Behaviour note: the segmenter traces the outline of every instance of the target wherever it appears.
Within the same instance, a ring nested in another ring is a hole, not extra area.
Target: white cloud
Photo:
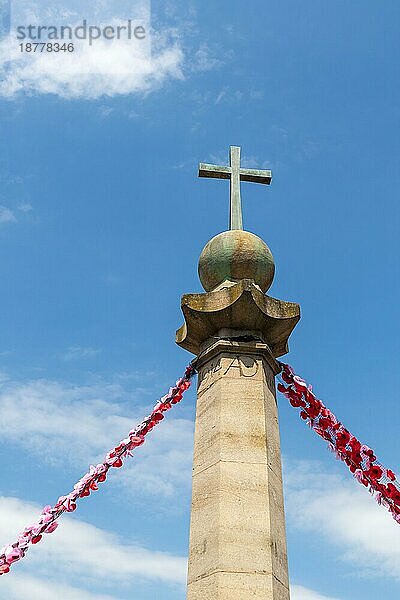
[[[15,222],[16,218],[12,210],[2,205],[0,205],[0,223],[4,223]]]
[[[92,358],[100,353],[100,350],[95,348],[90,347],[72,346],[67,349],[68,350],[64,353],[63,358],[68,361],[71,360],[76,360],[87,359]]]
[[[286,505],[291,526],[326,538],[332,544],[340,549],[339,556],[347,562],[352,562],[358,566],[357,574],[368,576],[382,576],[400,579],[400,528],[385,509],[379,506],[368,492],[350,477],[342,477],[324,472],[320,464],[304,461],[289,464],[285,470],[287,489]]]
[[[20,92],[31,94],[53,94],[70,99],[94,99],[105,96],[114,96],[148,92],[159,86],[168,78],[181,78],[182,52],[177,44],[165,48],[151,57],[138,57],[132,56],[129,44],[121,42],[110,46],[100,41],[94,46],[85,46],[79,57],[68,57],[43,53],[33,57],[17,54],[9,43],[5,52],[4,45],[0,52],[1,62],[9,65],[4,79],[0,84],[0,95],[10,99]],[[88,72],[81,72],[83,63]],[[103,71],[105,65],[109,67],[108,73]],[[115,65],[116,71],[112,71]]]
[[[175,36],[166,31],[161,34],[153,32],[151,38],[145,41],[124,39],[114,40],[98,39],[91,45],[86,41],[81,43],[74,41],[75,52],[21,52],[19,45],[12,35],[4,39],[0,43],[0,96],[11,99],[18,94],[54,94],[66,99],[93,99],[123,95],[149,92],[159,87],[167,80],[182,78],[183,53]],[[126,25],[126,21],[115,18],[106,23],[98,22],[98,27]],[[40,15],[35,14],[29,22],[34,23],[47,22],[44,17],[41,22]],[[69,23],[73,28],[82,24],[82,19]]]
[[[71,579],[84,587],[88,584],[94,588],[99,584],[107,593],[107,586],[123,585],[137,579],[163,582],[168,584],[181,585],[185,582],[187,559],[164,552],[151,551],[127,539],[122,540],[116,535],[70,516],[62,516],[59,527],[53,534],[48,535],[38,544],[30,548],[24,560],[14,565],[11,574],[2,577],[1,586],[6,579],[16,595],[22,586],[13,582],[31,573],[35,573],[38,595],[42,587],[45,593],[50,594],[55,584],[63,586]],[[39,506],[16,498],[0,497],[0,538],[6,543],[12,542],[23,527],[36,520],[41,511]],[[104,600],[109,597],[88,595],[87,600],[97,598]],[[75,596],[61,596],[72,600]],[[75,597],[86,599],[85,595]]]
[[[133,399],[141,396],[140,386],[134,392],[128,391],[119,383],[78,386],[56,381],[36,380],[25,383],[12,381],[3,376],[0,386],[0,439],[27,449],[43,461],[55,464],[74,465],[74,472],[82,468],[82,476],[90,463],[97,462],[138,423],[148,414],[150,407],[136,408],[134,412],[127,406],[128,400],[131,407]],[[164,496],[180,495],[183,488],[189,490],[193,441],[193,423],[189,420],[174,417],[173,413],[169,413],[166,418],[148,437],[146,443],[137,450],[133,458],[127,459],[126,465],[112,477],[113,484],[119,484],[136,494],[160,494]],[[70,490],[60,490],[60,494]]]
[[[291,585],[291,600],[339,600],[330,596],[322,595],[319,593],[299,585]]]
[[[17,576],[10,575],[2,577],[1,584],[2,591],[7,594],[7,600],[25,600],[29,597],[29,600],[55,600],[57,597],[66,600],[118,600],[117,596],[112,596],[88,592],[80,588],[66,584],[62,584],[59,582],[51,582],[46,579],[40,579],[36,577],[18,574]]]

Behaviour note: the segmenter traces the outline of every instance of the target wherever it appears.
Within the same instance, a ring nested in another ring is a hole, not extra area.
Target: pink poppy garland
[[[392,515],[396,522],[400,524],[400,485],[392,470],[384,468],[377,460],[375,454],[368,446],[364,445],[339,422],[335,416],[312,392],[312,387],[307,385],[303,379],[296,375],[289,365],[281,363],[282,368],[281,377],[283,381],[278,384],[278,390],[286,396],[293,407],[300,408],[300,417],[307,422],[316,433],[328,442],[330,449],[336,454],[337,458],[343,461],[359,482],[369,489],[378,503],[386,507]]]
[[[151,414],[138,426],[130,431],[127,438],[123,440],[112,450],[106,456],[104,462],[90,468],[89,472],[82,477],[74,486],[73,490],[66,496],[61,496],[53,507],[49,505],[45,506],[38,522],[25,528],[20,534],[16,542],[6,546],[0,551],[0,575],[8,573],[12,564],[24,557],[30,545],[38,543],[44,534],[52,533],[58,526],[57,520],[64,512],[73,512],[77,506],[77,500],[90,495],[92,491],[98,490],[98,484],[106,480],[108,470],[112,467],[119,468],[123,466],[123,459],[132,455],[132,451],[144,443],[145,437],[158,423],[164,419],[164,413],[180,402],[185,392],[191,385],[191,381],[196,371],[191,363],[186,369],[183,377],[177,381],[175,387],[171,388],[167,394],[157,402]]]

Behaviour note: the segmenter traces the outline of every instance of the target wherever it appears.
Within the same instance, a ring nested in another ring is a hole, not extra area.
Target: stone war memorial
[[[282,370],[276,359],[288,352],[288,338],[301,317],[298,304],[275,299],[266,294],[274,278],[274,259],[266,243],[254,234],[243,230],[241,199],[241,180],[270,185],[272,176],[269,170],[242,169],[240,165],[240,147],[230,147],[230,167],[200,164],[199,177],[230,179],[230,212],[229,229],[211,239],[201,253],[198,270],[205,293],[184,295],[181,303],[185,321],[175,336],[178,345],[196,355],[195,367],[198,372],[198,387],[195,430],[187,600],[289,600],[289,590],[280,444],[275,385],[275,375]]]

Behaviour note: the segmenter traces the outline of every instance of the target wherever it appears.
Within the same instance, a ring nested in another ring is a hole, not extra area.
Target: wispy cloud
[[[113,115],[113,109],[112,107],[103,105],[99,107],[99,113],[102,118],[105,119],[111,115],[112,113]]]
[[[19,204],[18,203],[17,209],[22,212],[26,213],[32,211],[33,209],[32,205],[28,202],[23,202]]]
[[[0,205],[0,224],[10,223],[14,223],[18,221],[17,217],[16,210],[23,213],[27,213],[33,210],[32,204],[27,203],[21,203],[17,205],[15,210],[12,209],[4,205]]]
[[[70,361],[72,360],[76,360],[89,359],[94,357],[100,353],[100,349],[93,348],[91,347],[71,346],[66,351],[63,356],[64,360]]]
[[[224,86],[217,94],[214,101],[214,104],[217,105],[224,103],[233,103],[237,104],[245,100],[247,102],[256,100],[260,100],[258,93],[252,90],[247,90],[235,89],[229,86]]]
[[[340,556],[348,562],[356,564],[358,574],[368,576],[382,576],[400,579],[400,536],[399,527],[384,508],[379,507],[370,495],[349,477],[342,477],[324,472],[320,464],[306,461],[294,463],[290,462],[286,464],[285,470],[287,486],[286,502],[290,526],[326,538],[332,545],[340,548]]]
[[[190,70],[196,72],[206,72],[217,68],[222,66],[224,62],[221,58],[217,57],[207,44],[203,43],[200,47],[194,54],[191,60],[190,65]],[[228,57],[227,56],[225,51],[224,58]]]
[[[27,600],[27,590],[29,590],[29,600],[53,600],[57,598],[61,598],[71,600],[120,600],[115,596],[106,595],[88,592],[82,588],[63,583],[49,581],[47,577],[42,579],[34,576],[24,575],[19,574],[6,577],[8,578],[3,577],[1,582],[2,590],[7,596],[8,600]]]
[[[228,92],[228,88],[224,88],[220,90],[215,100],[215,104],[217,105],[221,103],[221,102],[226,96]]]
[[[15,222],[16,218],[14,212],[10,209],[2,205],[0,205],[0,223],[6,223]]]
[[[74,469],[86,469],[89,463],[102,460],[106,452],[123,438],[132,427],[143,419],[149,410],[147,405],[148,391],[143,390],[143,382],[136,382],[136,392],[128,390],[124,385],[133,383],[122,377],[121,382],[107,384],[101,383],[84,386],[79,386],[56,381],[34,380],[26,383],[4,379],[0,386],[0,435],[2,440],[26,448],[42,461],[52,464],[74,465]],[[192,453],[193,425],[191,421],[174,417],[171,413],[152,433],[150,441],[140,448],[120,472],[114,481],[136,496],[145,495],[179,496],[183,489],[189,490]],[[137,406],[132,410],[132,403]]]

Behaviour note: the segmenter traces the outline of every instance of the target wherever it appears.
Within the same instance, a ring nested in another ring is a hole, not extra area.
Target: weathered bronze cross
[[[270,170],[247,169],[240,168],[240,147],[230,146],[230,166],[220,166],[200,163],[199,168],[199,177],[230,179],[230,217],[229,228],[232,230],[243,230],[242,210],[241,201],[241,181],[246,181],[265,184],[271,184],[272,174]]]

